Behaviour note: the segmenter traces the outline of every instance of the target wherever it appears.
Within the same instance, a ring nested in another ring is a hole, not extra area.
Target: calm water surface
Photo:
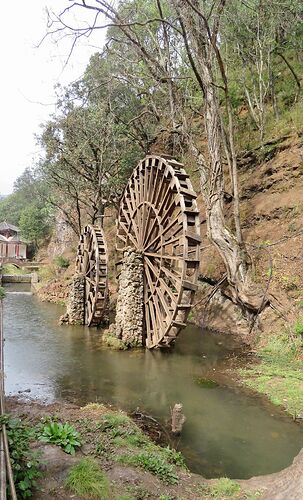
[[[7,286],[8,293],[4,303],[6,391],[10,395],[31,388],[30,397],[41,399],[45,401],[66,400],[83,404],[93,401],[107,402],[129,411],[138,408],[163,421],[169,418],[171,407],[177,402],[182,402],[187,419],[179,445],[191,470],[207,477],[229,476],[235,478],[246,478],[256,475],[278,471],[290,464],[303,445],[303,429],[286,417],[281,416],[274,407],[237,389],[204,383],[204,379],[210,379],[236,348],[229,339],[208,333],[196,327],[189,327],[181,333],[174,349],[169,352],[155,351],[113,351],[101,345],[100,332],[83,327],[61,326],[57,324],[63,308],[40,302],[29,294],[26,285]]]

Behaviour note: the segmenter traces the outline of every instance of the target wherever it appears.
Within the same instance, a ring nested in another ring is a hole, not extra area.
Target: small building
[[[20,229],[17,227],[4,221],[5,222],[0,223],[0,261],[4,262],[10,260],[25,260],[27,257],[27,244],[20,239]]]

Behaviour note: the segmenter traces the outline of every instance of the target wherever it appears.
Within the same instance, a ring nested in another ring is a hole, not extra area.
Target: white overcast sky
[[[64,70],[64,65],[70,48],[71,40],[63,40],[56,45],[49,37],[40,48],[35,48],[46,32],[46,6],[56,12],[68,5],[68,0],[17,0],[13,2],[7,1],[2,3],[1,8],[2,24],[0,32],[1,60],[1,76],[0,80],[1,92],[1,118],[0,141],[1,148],[0,167],[0,194],[8,194],[12,192],[14,182],[27,166],[31,166],[38,153],[38,148],[35,143],[34,134],[39,132],[39,124],[45,121],[54,110],[55,99],[53,90],[56,83],[66,84],[77,79],[82,75],[91,54],[97,51],[97,47],[101,48],[104,36],[103,30],[99,30],[94,39],[84,40],[74,51],[70,61]]]

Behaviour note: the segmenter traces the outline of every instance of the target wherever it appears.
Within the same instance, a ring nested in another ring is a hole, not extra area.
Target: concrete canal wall
[[[2,283],[31,283],[32,279],[32,274],[16,275],[9,275],[5,274],[0,276],[2,276]]]

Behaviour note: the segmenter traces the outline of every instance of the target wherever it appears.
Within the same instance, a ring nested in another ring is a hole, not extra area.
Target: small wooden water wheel
[[[87,225],[80,237],[78,248],[76,263],[76,270],[80,273],[84,275],[85,279],[84,302],[85,300],[85,324],[89,326],[97,326],[101,323],[108,301],[108,291],[107,270],[108,266],[107,255],[107,249],[103,231],[101,228]]]
[[[187,317],[191,307],[196,289],[199,266],[200,234],[199,212],[196,201],[196,194],[182,164],[169,157],[162,157],[151,155],[142,160],[135,169],[124,192],[119,211],[117,237],[117,250],[122,252],[130,247],[142,255],[144,267],[144,293],[145,343],[148,348],[167,346],[174,341],[182,328],[186,326]]]

